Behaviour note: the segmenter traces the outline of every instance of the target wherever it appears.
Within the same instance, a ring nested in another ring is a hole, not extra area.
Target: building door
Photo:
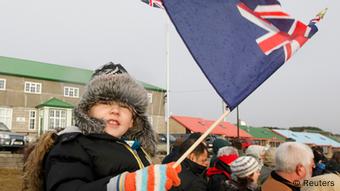
[[[0,122],[4,123],[10,130],[12,127],[12,108],[2,107],[0,107]]]

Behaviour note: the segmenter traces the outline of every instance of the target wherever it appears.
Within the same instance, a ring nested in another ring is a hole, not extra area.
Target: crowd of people
[[[210,157],[210,164],[206,163],[200,163],[190,157],[188,157],[182,166],[182,170],[179,174],[180,179],[184,182],[186,186],[179,190],[218,191],[258,191],[256,190],[270,191],[274,190],[281,191],[296,191],[300,190],[307,191],[318,190],[333,191],[340,190],[340,152],[335,152],[329,161],[325,156],[320,147],[310,147],[304,144],[296,142],[287,142],[283,143],[277,148],[272,148],[268,146],[251,145],[244,150],[239,150],[231,143],[224,139],[219,138],[214,141],[212,157]],[[184,153],[177,150],[187,149],[187,144],[182,145],[177,144],[173,151],[163,160],[163,164],[176,160]],[[199,152],[194,150],[195,156],[203,161],[209,160],[205,152]],[[188,138],[185,142],[193,142],[200,136],[196,135]],[[190,179],[182,174],[192,174]],[[188,161],[197,165],[186,165]],[[207,146],[202,142],[200,146],[204,146],[207,151]],[[196,188],[196,182],[200,184]]]
[[[147,93],[141,84],[132,78],[121,65],[110,63],[95,71],[79,103],[74,110],[75,120],[75,126],[68,127],[58,132],[48,132],[41,136],[37,142],[28,149],[25,157],[23,190],[70,191],[74,190],[81,191],[95,190],[100,191],[145,191],[149,190],[196,191],[252,191],[256,190],[271,191],[324,190],[340,190],[339,164],[340,160],[340,153],[334,153],[332,160],[327,160],[320,149],[312,149],[306,145],[295,142],[284,142],[277,149],[256,145],[251,145],[245,150],[240,150],[239,145],[230,143],[223,139],[216,139],[213,143],[213,156],[209,157],[208,145],[203,141],[192,151],[180,165],[174,168],[174,162],[187,151],[201,135],[196,133],[192,134],[185,140],[176,142],[170,154],[163,159],[162,164],[152,164],[152,158],[156,152],[156,140],[154,131],[147,119],[146,111],[148,104]]]

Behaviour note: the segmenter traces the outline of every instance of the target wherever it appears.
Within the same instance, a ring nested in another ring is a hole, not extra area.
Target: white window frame
[[[3,84],[3,87],[0,87],[0,90],[6,90],[6,79],[0,78],[0,83],[2,80]]]
[[[151,93],[147,93],[148,101],[148,102],[150,105],[153,101],[153,94]]]
[[[65,86],[64,89],[64,97],[66,97],[79,98],[79,88],[67,86]],[[73,95],[70,95],[71,92]]]
[[[48,116],[48,129],[63,128],[65,128],[67,124],[67,113],[66,109],[56,109],[52,108],[54,109],[49,109]],[[53,112],[53,116],[51,115]]]
[[[29,130],[36,130],[37,118],[37,111],[35,110],[29,110],[29,114],[28,127]],[[34,113],[34,117],[30,114]],[[33,128],[30,127],[32,127],[31,125],[33,124]],[[33,123],[30,123],[32,122],[33,120]]]
[[[25,81],[24,92],[26,93],[41,94],[42,90],[42,84],[40,83],[35,82]],[[39,88],[38,90],[38,86],[40,86]],[[28,89],[27,87],[28,85]]]

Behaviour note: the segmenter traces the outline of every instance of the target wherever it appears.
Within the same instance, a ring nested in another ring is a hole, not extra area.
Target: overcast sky
[[[137,79],[166,89],[166,30],[167,16],[163,10],[151,8],[137,0],[103,0],[99,1],[81,0],[58,0],[53,1],[39,0],[22,1],[18,0],[0,0],[0,55],[62,65],[93,69],[110,61],[120,63]],[[248,125],[257,126],[274,126],[287,128],[293,126],[314,126],[340,134],[340,66],[337,57],[339,53],[340,35],[340,0],[281,0],[283,8],[293,16],[307,23],[320,9],[329,8],[324,20],[319,25],[319,32],[282,67],[259,88],[240,104],[240,116]],[[222,113],[222,101],[217,95],[196,64],[171,24],[169,28],[170,36],[170,62],[171,66],[170,95],[171,113],[175,115],[183,115],[213,119],[217,119]],[[235,111],[226,119],[235,124]]]

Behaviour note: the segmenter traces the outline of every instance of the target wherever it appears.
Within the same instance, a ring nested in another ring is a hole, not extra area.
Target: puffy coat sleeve
[[[89,190],[103,191],[107,190],[107,185],[112,177],[110,176],[95,180],[95,176],[92,167],[91,158],[77,141],[73,140],[56,144],[54,147],[46,157],[45,160],[44,170],[45,180],[44,182],[45,190],[50,191],[71,191],[75,190],[80,191],[91,191]]]

